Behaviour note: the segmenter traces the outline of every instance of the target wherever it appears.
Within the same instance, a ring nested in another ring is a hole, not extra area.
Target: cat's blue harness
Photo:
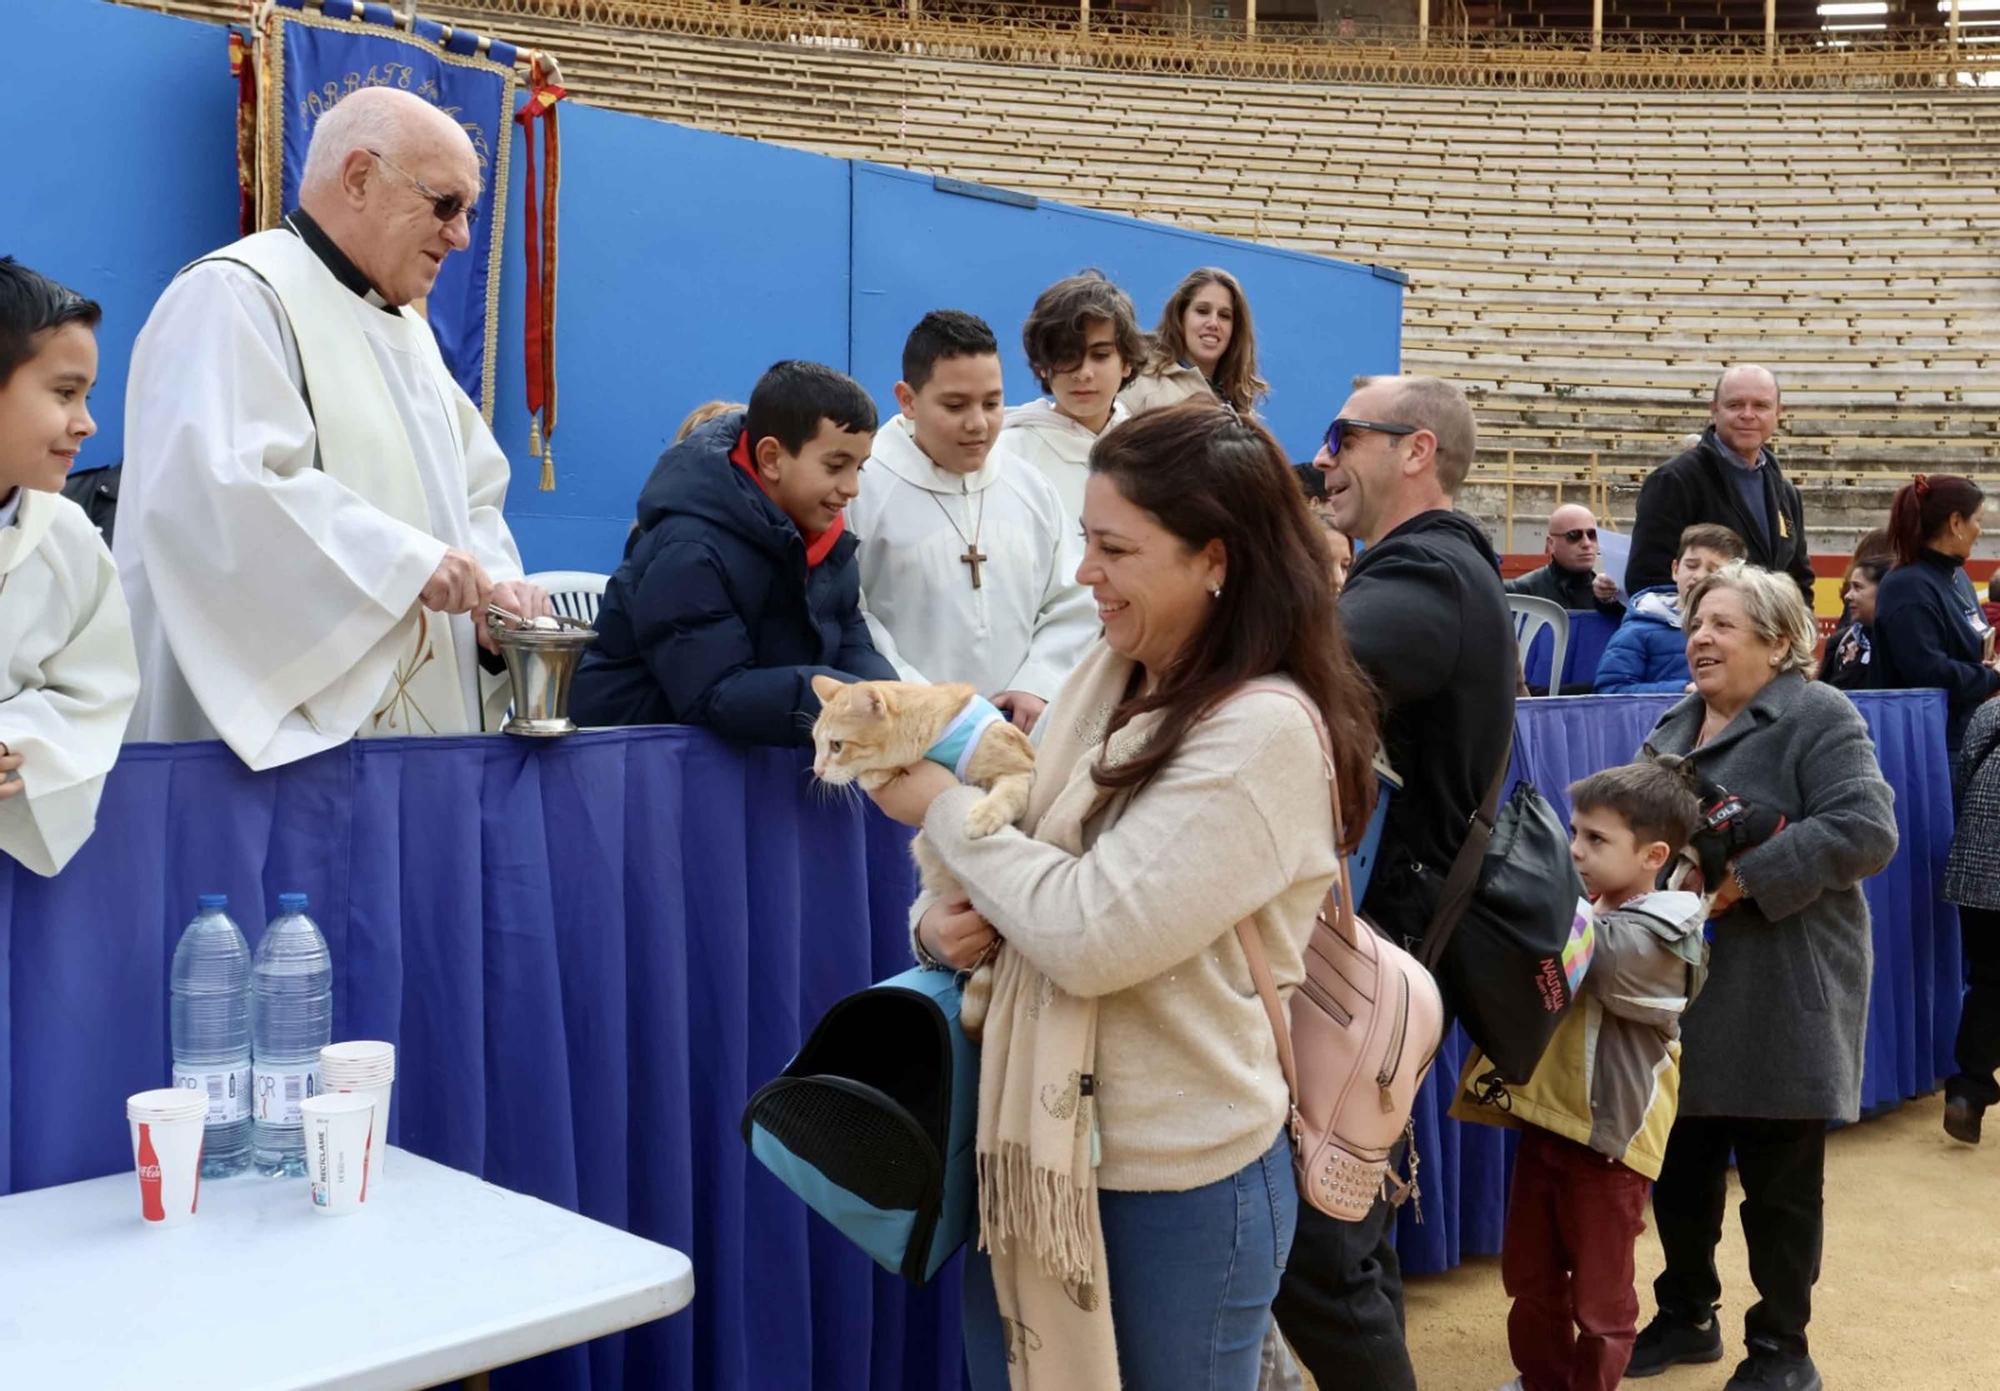
[[[961,781],[965,780],[971,758],[987,728],[1007,718],[988,698],[975,694],[957,714],[938,739],[926,752],[924,757],[952,771]]]

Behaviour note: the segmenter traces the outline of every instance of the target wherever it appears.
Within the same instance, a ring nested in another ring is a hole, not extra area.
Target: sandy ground
[[[1845,1391],[2000,1391],[2000,1120],[1989,1115],[1986,1144],[1974,1149],[1949,1140],[1940,1129],[1942,1099],[1934,1096],[1830,1136],[1826,1185],[1826,1242],[1811,1331],[1813,1354],[1829,1388]],[[1492,1391],[1514,1375],[1505,1345],[1505,1301],[1496,1258],[1480,1258],[1444,1275],[1411,1279],[1406,1293],[1410,1345],[1423,1391]],[[1742,1311],[1753,1301],[1732,1180],[1732,1197],[1718,1260],[1724,1283],[1725,1361],[1626,1384],[1654,1391],[1720,1391],[1741,1354]],[[1650,1229],[1637,1247],[1642,1326],[1652,1315],[1650,1283],[1663,1261]]]

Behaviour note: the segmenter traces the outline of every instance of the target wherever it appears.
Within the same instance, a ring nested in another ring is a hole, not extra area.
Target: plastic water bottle
[[[279,895],[279,915],[269,925],[254,957],[252,1018],[254,1042],[253,1129],[254,1161],[259,1172],[270,1176],[301,1176],[305,1173],[301,1102],[320,1091],[320,1051],[330,1040],[332,1016],[332,973],[327,945],[316,926],[306,914],[307,896],[298,892]]]
[[[197,913],[184,932],[172,959],[170,1012],[174,1087],[207,1092],[208,1104],[201,1169],[203,1177],[224,1177],[241,1172],[250,1164],[252,1063],[250,1014],[251,956],[242,933],[226,912],[226,894],[200,894]]]

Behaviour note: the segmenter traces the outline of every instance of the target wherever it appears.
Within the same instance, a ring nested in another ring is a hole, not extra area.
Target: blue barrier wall
[[[516,466],[507,510],[531,569],[612,570],[620,558],[641,483],[688,409],[710,398],[744,399],[759,374],[777,358],[801,356],[843,366],[847,360],[849,170],[843,161],[625,115],[565,105],[561,113],[563,168],[559,265],[557,491],[540,493],[526,447],[521,328],[518,210],[509,237],[496,427]]]
[[[9,83],[11,100],[4,163],[7,186],[0,203],[0,254],[9,254],[103,304],[99,381],[90,404],[100,433],[84,446],[81,468],[114,461],[123,454],[123,398],[130,347],[158,295],[181,266],[235,237],[237,219],[234,92],[222,29],[89,0],[8,0],[0,6],[0,44],[22,60]]]
[[[1088,264],[1104,269],[1132,292],[1146,328],[1181,275],[1198,264],[1223,264],[1246,282],[1272,393],[1267,418],[1295,458],[1306,458],[1354,372],[1394,370],[1399,360],[1401,285],[1366,268],[1046,202],[1030,207],[940,191],[929,176],[838,160],[610,111],[564,106],[556,492],[539,492],[523,403],[518,192],[503,272],[496,433],[516,466],[508,511],[530,569],[614,567],[642,480],[685,411],[710,397],[744,397],[761,369],[780,357],[812,357],[852,370],[890,412],[904,335],[927,308],[957,306],[986,316],[1004,345],[1010,402],[1038,393],[1019,353],[1019,324],[1043,284]],[[8,141],[9,196],[0,207],[0,248],[104,303],[101,380],[93,404],[102,432],[86,449],[84,467],[123,455],[123,390],[131,344],[157,296],[178,267],[235,236],[234,93],[222,27],[86,0],[7,0],[0,7],[0,43],[17,56],[9,91],[14,111],[36,112],[33,134]]]

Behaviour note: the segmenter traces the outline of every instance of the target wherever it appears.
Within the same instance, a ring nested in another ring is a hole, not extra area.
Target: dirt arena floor
[[[1942,1099],[1936,1095],[1830,1136],[1826,1184],[1826,1243],[1811,1332],[1814,1358],[1832,1391],[2000,1391],[2000,1115],[1990,1115],[1986,1143],[1975,1149],[1949,1140],[1941,1130]],[[1480,1258],[1444,1275],[1411,1279],[1406,1295],[1410,1343],[1422,1391],[1494,1391],[1514,1374],[1505,1346],[1505,1311],[1497,1258]],[[1727,1354],[1722,1364],[1681,1368],[1628,1386],[1656,1391],[1719,1391],[1741,1356],[1741,1314],[1754,1301],[1733,1192],[1718,1259],[1723,1278]],[[1657,1241],[1649,1230],[1637,1248],[1643,1325],[1652,1315],[1650,1283],[1662,1263]]]

